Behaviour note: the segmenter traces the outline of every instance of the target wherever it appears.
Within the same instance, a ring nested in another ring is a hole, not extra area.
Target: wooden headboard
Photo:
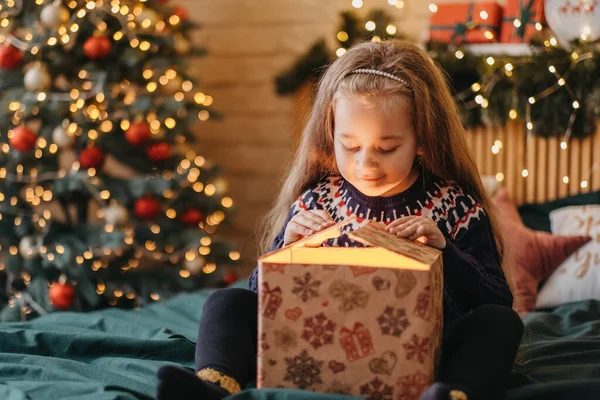
[[[600,122],[594,134],[584,140],[570,139],[565,149],[561,148],[561,138],[546,139],[533,136],[528,141],[523,121],[515,120],[500,128],[480,127],[467,131],[467,138],[481,175],[496,175],[517,204],[548,201],[576,194],[600,190]],[[294,111],[293,115],[294,143],[298,143],[312,104],[312,84],[305,84],[294,96]],[[496,155],[492,150],[493,145],[502,143],[498,147]],[[523,170],[527,170],[527,176],[523,177]]]
[[[517,204],[548,201],[576,194],[600,190],[600,122],[593,135],[584,139],[572,139],[561,146],[561,139],[556,137],[548,139],[532,136],[528,144],[523,121],[510,121],[506,126],[499,128],[479,127],[466,132],[470,146],[481,175],[497,175],[502,184],[508,191]],[[501,148],[492,148],[499,143]]]

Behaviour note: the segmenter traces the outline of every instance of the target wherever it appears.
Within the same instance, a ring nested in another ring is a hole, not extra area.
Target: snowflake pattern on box
[[[301,337],[305,340],[310,343],[315,350],[327,344],[333,344],[333,335],[335,330],[336,324],[327,318],[322,312],[312,317],[305,318],[304,323],[304,329]]]
[[[316,360],[313,356],[312,358],[307,351],[303,350],[299,355],[290,358],[286,357],[285,361],[287,365],[284,380],[292,382],[296,386],[301,389],[304,389],[310,386],[323,383],[321,376],[321,369],[325,361]]]
[[[295,331],[286,326],[285,326],[279,330],[274,331],[275,342],[275,346],[281,349],[286,352],[293,348],[297,347],[297,335]]]
[[[382,380],[377,377],[365,384],[360,386],[360,394],[368,399],[379,400],[393,400],[393,387],[384,383]]]
[[[403,308],[395,308],[391,306],[387,306],[382,314],[377,318],[377,322],[379,323],[382,334],[387,335],[391,335],[397,337],[399,337],[410,324],[406,314],[406,310]]]
[[[339,311],[346,312],[351,311],[356,308],[364,308],[368,305],[369,294],[359,286],[355,284],[342,280],[334,280],[329,287],[329,293],[333,299],[342,301],[339,307]]]
[[[413,374],[400,377],[397,382],[398,388],[398,399],[407,400],[418,400],[423,391],[426,389],[430,381],[429,376],[421,371],[417,371],[417,372]]]
[[[409,342],[404,343],[403,346],[406,352],[406,357],[408,360],[417,359],[422,365],[429,354],[430,348],[430,338],[421,338],[414,334],[413,334]]]
[[[314,280],[311,274],[307,272],[302,276],[298,276],[293,278],[295,285],[291,293],[299,295],[303,302],[307,302],[309,299],[320,296],[318,290],[322,281]]]

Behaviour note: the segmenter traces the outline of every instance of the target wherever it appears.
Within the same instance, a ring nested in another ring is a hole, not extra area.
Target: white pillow
[[[593,239],[583,246],[563,262],[544,284],[538,294],[536,308],[543,308],[554,307],[561,304],[590,299],[600,299],[600,205],[588,205],[584,206],[572,206],[558,209],[550,212],[551,230],[554,235],[579,236],[589,236]]]

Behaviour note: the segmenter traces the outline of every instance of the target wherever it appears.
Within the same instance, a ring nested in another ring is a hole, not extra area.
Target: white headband
[[[401,78],[397,76],[390,73],[385,72],[373,69],[358,69],[353,71],[352,70],[351,74],[368,74],[381,76],[398,81],[399,82],[406,86],[407,88],[412,90],[412,88],[408,82]]]

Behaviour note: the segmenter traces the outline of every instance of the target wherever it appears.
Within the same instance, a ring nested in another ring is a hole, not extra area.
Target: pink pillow
[[[498,211],[497,216],[501,226],[505,233],[505,241],[509,249],[510,259],[512,260],[510,274],[515,286],[513,309],[521,315],[535,309],[536,299],[539,283],[550,276],[559,266],[563,261],[592,238],[584,236],[560,236],[541,231],[535,231],[525,226],[522,221],[514,203],[510,198],[505,188],[500,188],[491,199]]]

